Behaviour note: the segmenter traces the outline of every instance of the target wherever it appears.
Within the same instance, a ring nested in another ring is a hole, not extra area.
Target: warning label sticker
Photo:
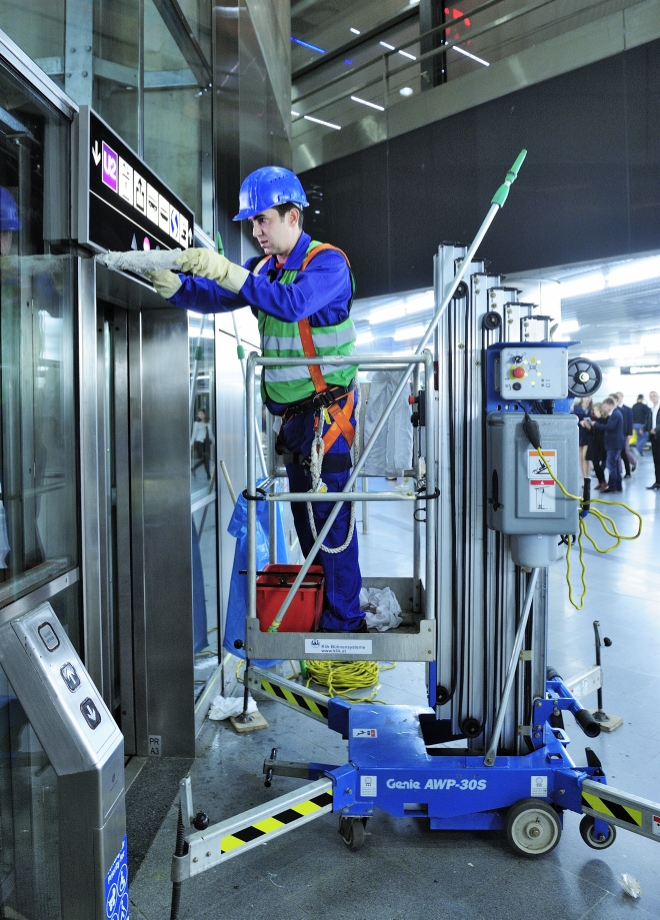
[[[377,775],[360,775],[360,797],[377,797]]]
[[[547,797],[548,793],[548,781],[547,776],[531,776],[531,786],[530,793],[531,797]]]
[[[660,836],[660,816],[652,815],[652,828],[654,836]]]
[[[377,729],[363,728],[353,728],[353,738],[377,738]]]
[[[557,487],[549,473],[546,465],[536,451],[528,451],[529,506],[529,511],[539,513],[554,513],[556,509],[556,501]],[[543,453],[554,470],[556,463],[556,451],[548,450]]]

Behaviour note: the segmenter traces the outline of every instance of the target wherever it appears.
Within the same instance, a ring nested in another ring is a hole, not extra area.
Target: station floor
[[[368,824],[364,847],[349,851],[338,834],[338,817],[330,814],[183,883],[179,920],[409,920],[422,917],[437,920],[604,920],[660,920],[660,852],[655,842],[619,829],[615,843],[605,851],[589,850],[578,833],[579,816],[566,811],[562,838],[553,853],[531,860],[513,854],[502,832],[436,832],[421,819],[395,819],[379,812]],[[621,497],[644,516],[642,537],[605,556],[586,546],[588,591],[584,610],[578,612],[568,603],[563,560],[552,566],[550,587],[549,662],[567,679],[595,662],[593,622],[597,618],[613,646],[602,649],[604,709],[625,719],[617,731],[588,740],[569,716],[565,719],[574,760],[584,761],[584,746],[590,745],[602,760],[610,785],[660,802],[660,549],[660,492],[645,489],[654,479],[651,456],[645,455]],[[272,789],[263,788],[262,762],[276,746],[281,759],[343,764],[346,760],[346,743],[328,728],[270,700],[258,704],[270,727],[266,730],[238,736],[227,722],[206,722],[199,736],[195,762],[148,763],[128,793],[129,853],[133,847],[130,920],[161,920],[170,916],[170,868],[176,829],[176,785],[190,769],[195,810],[204,810],[215,823],[297,787],[303,781],[275,776]],[[408,574],[407,537],[412,528],[399,505],[371,505],[369,535],[360,537],[363,570],[369,574]],[[423,664],[401,664],[381,674],[379,700],[426,705]],[[637,879],[643,892],[637,901],[626,894],[619,880],[624,872]],[[162,811],[162,822],[141,853],[140,834]],[[633,530],[622,507],[611,511],[625,534]],[[596,706],[595,693],[584,705]]]

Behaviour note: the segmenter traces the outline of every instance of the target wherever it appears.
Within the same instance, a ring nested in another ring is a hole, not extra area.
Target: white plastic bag
[[[243,697],[225,698],[218,694],[213,700],[207,717],[212,720],[224,720],[237,715],[243,711]],[[247,709],[248,713],[256,712],[257,708],[255,701],[249,695]]]
[[[627,894],[634,899],[638,899],[642,892],[641,886],[640,885],[636,878],[627,873],[623,873],[620,877],[619,880]]]
[[[366,623],[368,628],[374,628],[379,632],[398,627],[402,621],[400,614],[401,609],[396,597],[390,588],[375,588],[362,588],[360,594],[360,605],[365,614]]]

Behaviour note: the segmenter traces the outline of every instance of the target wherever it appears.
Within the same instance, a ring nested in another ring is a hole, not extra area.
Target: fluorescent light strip
[[[385,111],[384,107],[352,95],[350,98],[354,101],[370,107],[375,109],[379,111]]]
[[[350,27],[350,31],[354,34],[356,35],[360,35],[361,34],[360,30]]]
[[[398,53],[401,55],[414,61],[418,59],[413,55],[405,51],[399,49]]]
[[[455,46],[451,49],[466,56],[478,62],[485,66],[490,66],[488,62],[464,50],[457,46]]]
[[[290,39],[292,42],[306,48],[321,54],[325,54],[327,52],[325,50],[319,47],[307,42],[296,38],[291,35]]]
[[[313,117],[308,115],[303,115],[304,119],[336,130],[341,130],[341,127],[335,124],[324,121]]]
[[[392,51],[396,50],[393,46],[383,41],[380,41],[379,44],[387,49]]]
[[[300,113],[296,112],[298,111],[291,110],[291,115],[295,117],[300,117]]]

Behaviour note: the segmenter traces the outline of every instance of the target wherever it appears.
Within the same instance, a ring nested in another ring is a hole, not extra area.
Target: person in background
[[[599,491],[604,491],[607,487],[607,481],[605,475],[606,454],[604,444],[604,436],[603,431],[595,427],[591,427],[591,441],[587,450],[587,458],[592,462],[593,466],[594,472],[598,480],[598,485],[594,488]],[[592,407],[590,418],[593,422],[602,419],[601,404],[596,402]]]
[[[192,468],[193,475],[203,463],[207,475],[207,479],[211,479],[210,472],[210,467],[211,445],[215,443],[214,435],[205,410],[200,409],[198,413],[197,419],[194,423],[190,443],[197,461]]]
[[[579,426],[579,459],[581,475],[585,479],[590,477],[590,464],[588,456],[588,449],[592,439],[592,430],[584,426]],[[590,419],[591,415],[592,403],[591,397],[587,396],[575,400],[570,411],[577,416],[578,423],[584,419]]]
[[[603,400],[601,410],[604,417],[602,420],[591,421],[586,419],[580,422],[580,426],[600,428],[604,434],[604,445],[606,453],[606,467],[609,475],[607,488],[602,493],[622,492],[621,475],[621,452],[625,444],[624,425],[623,415],[617,406],[615,398],[609,396]]]
[[[651,415],[651,420],[650,435],[655,474],[655,481],[648,489],[660,490],[660,421],[658,418],[658,411],[660,408],[660,400],[656,391],[651,391],[649,394],[651,405],[650,409]]]
[[[624,428],[625,444],[622,450],[622,459],[624,463],[626,473],[624,478],[631,478],[631,472],[636,471],[637,462],[630,448],[630,442],[633,431],[633,415],[632,408],[624,404],[624,395],[620,390],[614,394],[611,394],[623,416],[624,420]]]
[[[639,394],[635,403],[632,408],[633,416],[633,427],[637,434],[636,449],[641,457],[649,436],[649,432],[651,427],[651,410],[645,402],[643,394]]]

